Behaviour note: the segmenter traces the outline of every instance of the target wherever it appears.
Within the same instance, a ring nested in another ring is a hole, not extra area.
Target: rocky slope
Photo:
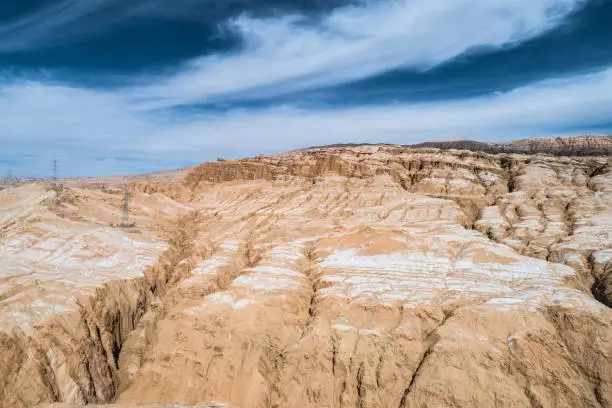
[[[174,403],[191,406],[284,407],[612,407],[612,164],[609,157],[557,158],[543,155],[491,154],[388,146],[351,146],[320,148],[237,161],[220,161],[197,166],[179,182],[135,180],[131,185],[136,231],[113,228],[120,205],[120,191],[67,188],[60,191],[41,185],[29,185],[0,192],[2,265],[0,281],[0,406],[25,407],[57,402],[78,406],[89,403],[155,407]]]

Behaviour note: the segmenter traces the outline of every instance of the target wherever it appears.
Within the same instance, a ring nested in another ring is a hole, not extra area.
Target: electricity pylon
[[[130,195],[129,191],[127,187],[124,187],[123,208],[122,220],[121,227],[128,228],[132,227],[136,224],[134,222],[130,222],[129,213],[129,205]]]
[[[129,200],[130,196],[129,192],[127,188],[124,188],[123,209],[123,224],[126,225],[129,223]]]

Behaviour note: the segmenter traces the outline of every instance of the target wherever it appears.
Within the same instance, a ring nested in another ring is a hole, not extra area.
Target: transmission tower
[[[129,200],[130,196],[129,192],[127,188],[124,189],[123,208],[123,223],[127,225],[129,221]]]
[[[123,208],[123,213],[121,226],[125,228],[129,228],[134,226],[135,224],[132,222],[130,222],[129,215],[129,205],[130,195],[129,191],[127,187],[124,187]]]
[[[57,171],[58,169],[57,164],[57,160],[53,160],[52,167],[52,178],[54,182],[57,181]]]

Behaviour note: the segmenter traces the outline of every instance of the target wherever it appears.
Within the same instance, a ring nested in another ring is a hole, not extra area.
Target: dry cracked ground
[[[193,168],[179,181],[130,180],[132,229],[119,228],[122,192],[118,185],[101,188],[32,184],[0,191],[0,407],[79,407],[89,403],[115,407],[417,407],[612,407],[612,160],[608,157],[556,157],[541,155],[491,154],[384,146],[354,146],[314,149],[237,161],[218,161]]]

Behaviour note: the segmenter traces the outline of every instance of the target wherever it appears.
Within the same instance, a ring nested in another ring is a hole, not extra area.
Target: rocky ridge
[[[504,407],[612,407],[612,285],[612,164],[609,157],[555,157],[543,155],[497,154],[373,145],[319,148],[242,160],[210,162],[194,168],[179,182],[135,180],[131,184],[136,232],[111,227],[121,196],[114,192],[70,187],[59,193],[40,184],[0,191],[3,263],[0,285],[1,347],[0,406],[28,406],[44,403],[112,403],[153,407],[157,404],[225,404],[243,407],[422,407]],[[94,231],[110,238],[91,243]],[[35,299],[54,299],[38,305]]]
[[[425,147],[447,149],[457,149],[495,153],[549,154],[559,156],[583,156],[606,155],[612,154],[612,135],[604,136],[584,135],[563,138],[559,137],[555,138],[541,138],[523,139],[505,143],[485,142],[466,140],[435,142],[430,142],[414,145],[411,147]]]

